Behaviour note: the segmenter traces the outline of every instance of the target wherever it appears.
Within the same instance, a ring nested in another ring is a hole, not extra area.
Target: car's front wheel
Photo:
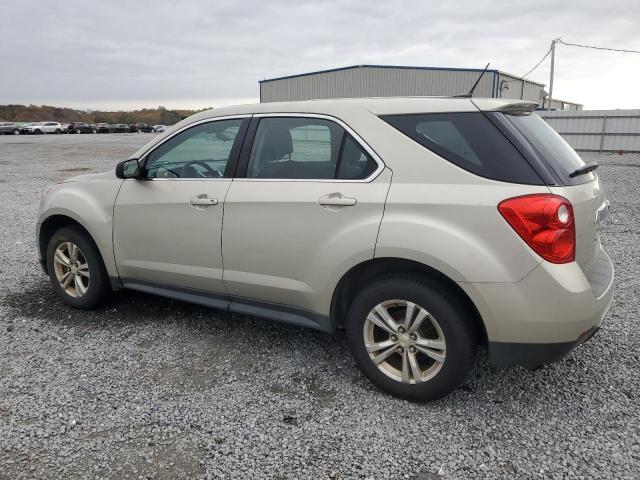
[[[15,135],[20,135],[20,130],[16,129],[13,131],[14,136]]]
[[[75,227],[63,227],[53,234],[48,244],[47,253],[47,264],[50,280],[57,295],[66,303],[76,308],[83,309],[92,309],[101,303],[111,290],[109,284],[108,276],[97,247],[89,237],[82,229]]]
[[[360,368],[376,386],[398,397],[420,401],[432,400],[445,396],[460,385],[474,366],[477,344],[469,313],[455,294],[439,284],[417,277],[400,275],[382,278],[362,290],[352,302],[345,325],[350,347]]]

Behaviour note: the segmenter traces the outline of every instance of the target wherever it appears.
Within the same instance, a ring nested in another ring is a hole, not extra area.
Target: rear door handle
[[[332,193],[322,197],[318,200],[318,204],[322,206],[353,206],[357,204],[357,200],[354,198],[345,197],[340,193]]]
[[[215,198],[212,198],[205,194],[201,194],[191,198],[189,202],[193,206],[206,206],[217,205],[219,201]]]

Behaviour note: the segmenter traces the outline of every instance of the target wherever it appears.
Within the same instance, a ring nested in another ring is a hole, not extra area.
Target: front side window
[[[193,127],[173,137],[154,150],[149,156],[146,164],[147,178],[168,178],[173,179],[196,178],[218,178],[223,177],[242,123],[241,119],[215,121],[201,124]]]
[[[246,178],[279,179],[306,179],[311,180],[342,179],[363,179],[372,174],[377,168],[377,164],[352,137],[340,126],[332,121],[315,118],[289,117],[260,118],[249,158]]]

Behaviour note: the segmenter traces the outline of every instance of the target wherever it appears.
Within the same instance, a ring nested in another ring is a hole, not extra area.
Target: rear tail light
[[[498,206],[499,211],[509,224],[528,245],[539,255],[546,260],[553,263],[568,263],[575,260],[575,226],[572,205],[566,198],[551,194],[532,194],[513,198],[502,201]]]

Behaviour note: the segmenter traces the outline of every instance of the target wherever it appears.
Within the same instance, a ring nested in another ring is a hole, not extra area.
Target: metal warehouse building
[[[348,67],[319,71],[264,80],[260,81],[260,102],[268,102],[336,98],[410,96],[451,96],[468,92],[483,70],[477,69],[367,65],[357,65]],[[504,98],[529,100],[543,105],[546,94],[543,84],[524,79],[496,70],[487,70],[474,92],[474,97]],[[581,109],[581,105],[554,100],[552,104],[553,108],[568,110]]]

